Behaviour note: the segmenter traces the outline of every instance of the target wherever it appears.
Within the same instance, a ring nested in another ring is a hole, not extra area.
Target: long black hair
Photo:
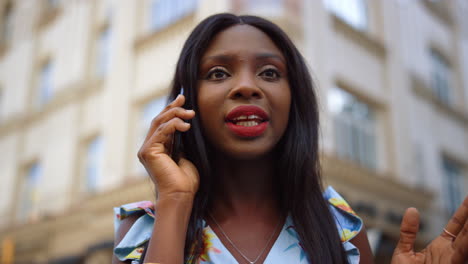
[[[286,60],[289,83],[291,91],[291,106],[288,126],[282,138],[277,145],[277,151],[280,160],[275,181],[278,185],[281,210],[291,216],[300,239],[301,245],[312,263],[347,263],[347,259],[332,215],[326,202],[322,195],[323,189],[321,181],[319,158],[319,117],[317,100],[312,79],[303,57],[289,38],[278,26],[271,22],[262,18],[254,16],[238,16],[231,14],[224,13],[208,17],[196,26],[186,41],[180,55],[172,84],[169,100],[173,100],[180,92],[182,86],[186,97],[185,108],[198,111],[197,98],[197,88],[199,76],[199,65],[202,57],[210,43],[217,34],[226,29],[235,25],[244,24],[252,26],[267,34],[283,54]],[[195,198],[187,232],[184,255],[187,262],[194,263],[203,250],[202,231],[203,218],[206,214],[214,180],[213,169],[211,163],[211,151],[204,137],[199,115],[196,115],[191,121],[191,129],[182,134],[182,151],[187,159],[193,162],[198,169],[200,177],[200,186]]]

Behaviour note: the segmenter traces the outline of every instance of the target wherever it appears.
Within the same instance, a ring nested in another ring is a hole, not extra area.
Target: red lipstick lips
[[[230,111],[226,117],[225,120],[228,127],[233,133],[241,137],[248,138],[258,137],[263,134],[267,127],[269,119],[268,114],[264,110],[259,107],[251,105],[245,105],[243,106],[239,106]]]

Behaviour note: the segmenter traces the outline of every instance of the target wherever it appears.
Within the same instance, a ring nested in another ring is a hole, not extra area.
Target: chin
[[[265,144],[253,144],[249,142],[244,143],[246,144],[238,144],[235,148],[231,149],[225,149],[221,151],[227,156],[237,160],[251,160],[260,159],[269,156],[273,151],[273,146],[269,147],[264,145]]]

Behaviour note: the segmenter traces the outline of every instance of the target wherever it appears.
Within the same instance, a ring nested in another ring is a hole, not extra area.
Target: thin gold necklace
[[[251,264],[255,264],[263,254],[271,241],[279,226],[280,226],[281,220],[280,220],[275,228],[272,233],[266,244],[260,253],[256,258],[254,261],[252,261],[240,251],[225,232],[224,231],[210,212],[208,212],[208,213],[210,217],[221,232],[228,241],[233,247],[245,260]]]

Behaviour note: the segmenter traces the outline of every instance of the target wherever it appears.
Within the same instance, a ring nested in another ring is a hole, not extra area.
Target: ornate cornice
[[[37,221],[9,226],[0,231],[0,241],[6,237],[10,237],[15,241],[16,249],[16,255],[21,256],[29,260],[34,259],[36,251],[46,255],[51,259],[62,258],[60,257],[82,255],[87,251],[89,246],[104,241],[113,241],[113,213],[112,208],[127,203],[144,200],[154,200],[153,183],[147,178],[142,178],[131,183],[109,191],[86,197],[59,214],[55,215],[44,216]]]
[[[88,81],[78,81],[67,86],[59,90],[47,104],[31,112],[22,111],[24,112],[12,116],[8,119],[0,123],[0,138],[26,128],[40,121],[54,113],[73,103],[79,102],[87,98],[102,89],[102,80],[96,80]]]
[[[407,207],[416,207],[420,211],[422,227],[427,222],[426,216],[431,208],[431,204],[434,194],[427,190],[410,186],[399,181],[396,176],[389,173],[380,173],[374,170],[368,169],[360,166],[354,162],[340,159],[332,155],[322,155],[322,167],[326,182],[334,186],[345,198],[363,219],[367,226],[378,228],[387,234],[393,236],[397,239],[402,216]],[[420,242],[427,241],[429,235],[427,230],[422,228],[421,233],[418,238]]]
[[[343,160],[331,155],[324,155],[323,157],[322,164],[323,170],[326,175],[342,182],[350,186],[350,192],[353,191],[359,190],[379,196],[382,200],[390,200],[394,203],[401,204],[406,204],[423,209],[429,208],[433,194],[426,190],[411,187],[397,180],[397,177],[389,173],[380,173],[376,171],[362,167],[351,161]]]

